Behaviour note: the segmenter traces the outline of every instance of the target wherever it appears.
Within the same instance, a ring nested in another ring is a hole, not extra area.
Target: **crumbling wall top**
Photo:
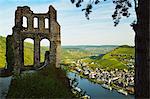
[[[26,9],[30,10],[30,7],[26,6],[18,6],[17,9]]]
[[[42,33],[52,33],[50,32],[54,30],[51,29],[53,29],[57,26],[53,27],[54,25],[51,24],[57,24],[57,25],[59,29],[59,25],[57,21],[57,12],[51,4],[49,7],[49,10],[45,13],[33,13],[33,11],[29,8],[31,7],[25,6],[18,6],[16,11],[15,14],[15,25],[13,29],[13,31],[17,30],[17,31],[19,30],[23,32]]]

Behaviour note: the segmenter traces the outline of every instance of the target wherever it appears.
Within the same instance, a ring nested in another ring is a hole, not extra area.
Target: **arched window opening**
[[[27,17],[23,16],[23,22],[22,26],[27,28]]]
[[[51,50],[49,49],[50,45],[50,41],[47,39],[42,39],[40,43],[40,62],[44,62],[45,54],[45,52]]]
[[[34,61],[33,62],[34,58],[34,40],[33,40],[29,38],[28,38],[24,40],[24,64],[25,66],[29,65],[33,65]]]
[[[47,18],[45,18],[45,28],[49,28],[49,19]]]
[[[38,28],[38,18],[36,17],[34,17],[34,28]]]

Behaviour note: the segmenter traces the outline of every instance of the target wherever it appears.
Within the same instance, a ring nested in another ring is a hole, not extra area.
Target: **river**
[[[70,78],[76,78],[78,82],[78,87],[82,89],[82,90],[86,92],[86,94],[90,96],[91,98],[92,99],[134,99],[134,95],[129,95],[125,96],[125,95],[119,93],[115,90],[110,91],[110,90],[104,88],[99,84],[94,83],[88,80],[89,79],[82,78],[78,75],[72,72],[68,72],[67,75]],[[8,77],[0,77],[0,99],[4,99],[8,91],[12,76]]]
[[[78,82],[78,87],[85,91],[87,95],[88,95],[92,98],[90,99],[134,99],[134,95],[128,95],[126,96],[120,93],[119,93],[115,90],[110,91],[110,90],[104,88],[99,84],[94,83],[88,80],[89,79],[82,78],[78,75],[72,72],[68,72],[67,75],[69,78],[76,78]]]

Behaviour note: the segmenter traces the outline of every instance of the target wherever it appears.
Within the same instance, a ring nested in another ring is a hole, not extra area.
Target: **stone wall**
[[[14,50],[13,44],[14,46],[13,42],[14,42],[12,35],[8,35],[6,39],[6,58],[7,64],[7,68],[12,71],[13,67],[11,67],[15,65],[14,53],[13,49]]]

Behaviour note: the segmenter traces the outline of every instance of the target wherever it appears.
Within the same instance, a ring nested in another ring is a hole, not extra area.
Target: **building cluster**
[[[117,70],[119,69],[112,70],[106,71],[108,70],[98,68],[92,69],[94,68],[89,68],[91,67],[85,64],[84,65],[79,63],[82,63],[79,61],[76,62],[77,65],[76,66],[72,66],[69,68],[84,76],[88,78],[89,79],[91,79],[98,83],[99,83],[99,82],[110,86],[110,87],[112,86],[113,88],[116,87],[116,89],[120,89],[121,88],[130,93],[134,93],[134,71],[133,69],[129,70]]]

